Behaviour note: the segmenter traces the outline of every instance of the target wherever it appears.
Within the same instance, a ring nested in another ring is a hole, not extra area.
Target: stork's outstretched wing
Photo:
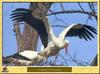
[[[27,9],[21,8],[17,8],[19,9],[14,10],[12,14],[11,15],[11,19],[14,21],[21,22],[25,22],[35,29],[38,33],[45,48],[47,47],[48,41],[48,34],[45,26],[42,20],[40,20],[36,18],[32,15],[32,11]]]
[[[93,33],[97,34],[97,32],[95,28],[91,26],[87,25],[77,24],[73,24],[69,26],[58,36],[63,39],[67,36],[74,37],[79,37],[80,39],[84,39],[88,41],[89,40],[91,40],[91,38],[94,38]]]

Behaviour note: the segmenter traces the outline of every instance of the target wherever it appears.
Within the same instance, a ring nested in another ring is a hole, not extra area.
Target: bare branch
[[[86,66],[86,64],[90,65],[86,62],[82,61],[80,62],[76,59],[72,57],[68,51],[67,50],[67,54],[66,57],[68,55],[72,61],[73,62],[77,64],[78,65],[84,66],[84,62]]]
[[[58,15],[55,15],[56,19],[60,21],[66,25],[67,25],[67,23],[58,17],[56,16]]]
[[[68,65],[67,60],[60,54],[59,54],[63,59],[65,62],[68,67]]]
[[[66,28],[68,26],[58,25],[53,25],[50,27],[59,27]]]
[[[88,3],[89,7],[94,14],[95,14],[95,10],[94,5],[93,3]]]
[[[57,14],[68,13],[80,13],[90,15],[96,18],[97,20],[97,15],[92,12],[85,11],[77,10],[65,10],[67,11],[62,11],[54,12],[50,14],[45,15],[48,16]]]
[[[20,51],[22,40],[22,36],[20,32],[20,30],[19,23],[15,21],[14,24],[14,31],[16,35],[17,45],[18,47],[17,52],[21,52]]]
[[[79,1],[78,4],[81,10],[84,11],[83,7],[81,5]]]
[[[65,11],[65,10],[62,3],[60,3],[62,10]]]

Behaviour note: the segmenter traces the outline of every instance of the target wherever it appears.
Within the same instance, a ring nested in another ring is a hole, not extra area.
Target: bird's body
[[[60,49],[67,48],[69,44],[69,41],[64,39],[66,38],[64,37],[79,37],[80,39],[84,39],[88,41],[88,40],[92,40],[90,39],[95,37],[93,35],[92,33],[98,34],[96,33],[96,29],[91,26],[83,24],[74,24],[70,25],[63,30],[59,35],[58,37],[55,36],[52,29],[50,25],[45,23],[45,25],[43,21],[43,20],[38,19],[33,16],[31,11],[27,9],[21,8],[17,8],[19,9],[14,10],[11,18],[14,20],[12,21],[22,22],[23,22],[23,21],[27,23],[36,30],[40,37],[43,45],[44,46],[44,50],[41,51],[40,54],[41,55],[45,57],[54,56],[59,53]]]
[[[48,45],[45,49],[44,47],[43,49],[40,53],[41,55],[46,57],[55,56],[57,53],[58,55],[58,53],[60,49],[53,44],[52,45]]]

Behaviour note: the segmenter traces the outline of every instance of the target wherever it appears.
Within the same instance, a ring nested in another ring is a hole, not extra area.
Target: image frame
[[[67,0],[54,0],[56,1],[51,0],[51,2],[93,2],[97,2],[98,4],[98,34],[97,41],[98,41],[97,45],[98,51],[97,49],[98,53],[98,65],[96,66],[88,66],[82,67],[84,66],[80,67],[82,66],[78,67],[64,67],[62,66],[61,68],[57,67],[47,67],[49,66],[45,67],[39,67],[33,66],[35,67],[29,66],[14,66],[16,67],[12,66],[2,66],[2,52],[3,46],[2,45],[3,39],[2,41],[3,36],[2,38],[3,34],[3,32],[2,28],[3,30],[2,26],[3,28],[2,24],[3,26],[2,21],[2,13],[3,15],[2,11],[3,13],[2,8],[3,8],[2,5],[3,2],[50,2],[49,0],[42,0],[44,1],[40,0],[39,1],[35,0],[14,0],[16,1],[10,0],[4,0],[0,1],[0,12],[1,10],[0,15],[1,15],[0,18],[1,19],[0,22],[0,37],[1,35],[0,40],[0,72],[2,73],[6,73],[2,71],[6,69],[8,70],[5,72],[10,73],[36,73],[34,74],[38,73],[36,74],[41,73],[41,74],[44,73],[42,74],[48,73],[52,73],[50,74],[55,73],[59,74],[70,73],[99,73],[100,61],[99,62],[100,58],[100,51],[99,42],[100,38],[99,37],[100,33],[99,35],[100,25],[99,27],[100,23],[99,21],[100,19],[100,14],[99,16],[100,10],[100,1],[98,0],[99,1],[93,0],[69,0],[71,1]],[[44,70],[45,69],[47,70]]]

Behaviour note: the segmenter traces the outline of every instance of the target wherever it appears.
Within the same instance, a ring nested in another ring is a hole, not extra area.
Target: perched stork
[[[28,65],[26,66],[33,65],[39,65],[45,61],[47,59],[45,57],[41,56],[40,56],[39,52],[36,51],[27,50],[17,53],[14,54],[9,56],[3,57],[3,62],[6,66],[6,64],[12,65],[16,65],[18,66],[21,65],[23,66]]]
[[[92,39],[93,37],[94,39],[93,33],[96,34],[97,34],[97,33],[96,29],[91,26],[83,24],[74,24],[70,25],[63,30],[58,37],[55,36],[53,32],[51,27],[50,26],[50,25],[43,24],[45,23],[43,21],[38,19],[32,15],[32,11],[27,9],[21,8],[17,8],[19,9],[14,10],[12,14],[11,15],[12,20],[14,21],[21,22],[25,22],[36,30],[39,35],[41,40],[44,47],[44,50],[39,54],[46,56],[44,57],[52,56],[56,55],[59,51],[59,50],[63,48],[67,48],[69,43],[69,41],[64,39],[66,38],[64,37],[79,37],[81,39],[85,39],[87,41]]]

